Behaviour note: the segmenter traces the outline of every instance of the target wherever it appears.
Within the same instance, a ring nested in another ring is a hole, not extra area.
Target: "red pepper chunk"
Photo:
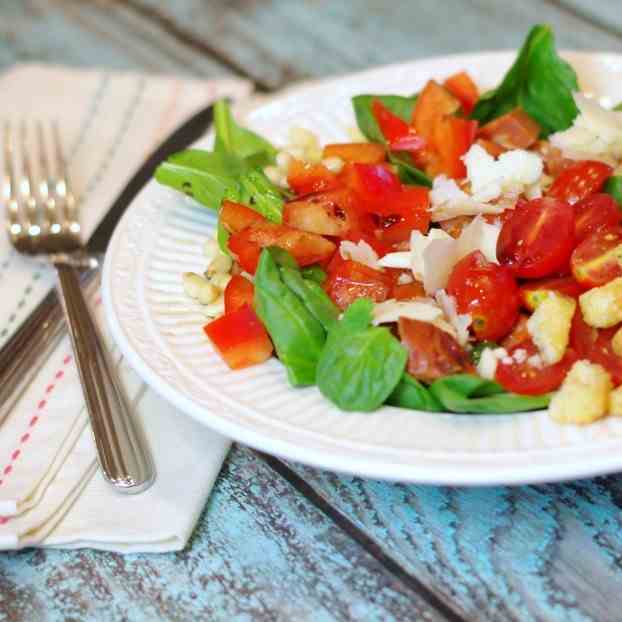
[[[203,330],[227,365],[232,369],[240,369],[262,363],[269,359],[273,351],[272,343],[263,325],[251,307],[247,304],[237,310],[228,313],[204,326]]]
[[[469,116],[479,98],[479,92],[477,87],[469,75],[464,71],[453,75],[446,79],[443,85],[450,93],[460,101],[464,113]]]
[[[237,310],[246,305],[252,306],[254,301],[254,284],[248,279],[241,275],[233,275],[229,281],[224,291],[224,295],[225,313],[229,313]]]

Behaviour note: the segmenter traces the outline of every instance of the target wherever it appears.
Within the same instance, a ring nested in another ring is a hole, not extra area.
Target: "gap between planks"
[[[464,618],[433,592],[416,577],[405,569],[394,559],[383,551],[377,543],[343,514],[326,500],[309,484],[279,459],[275,457],[256,450],[251,450],[254,454],[285,480],[337,526],[379,562],[383,567],[403,584],[423,599],[449,622],[466,622]]]

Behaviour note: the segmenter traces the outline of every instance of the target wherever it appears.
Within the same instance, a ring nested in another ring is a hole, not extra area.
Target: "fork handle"
[[[155,471],[146,443],[130,413],[119,381],[98,329],[93,320],[86,303],[76,269],[68,264],[56,263],[63,307],[89,414],[100,466],[106,480],[119,492],[131,494],[145,491],[155,479]]]

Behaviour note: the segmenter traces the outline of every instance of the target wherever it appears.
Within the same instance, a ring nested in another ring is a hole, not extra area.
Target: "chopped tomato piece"
[[[240,369],[264,362],[272,355],[273,349],[272,343],[262,323],[253,310],[248,304],[221,317],[205,325],[203,330],[225,362],[232,369]]]
[[[416,281],[410,282],[412,283],[398,284],[394,285],[391,292],[391,298],[398,300],[409,300],[426,296],[422,283]]]
[[[356,227],[358,221],[354,212],[354,197],[351,190],[344,188],[309,195],[297,200],[285,203],[283,214],[283,223],[301,230],[323,235],[339,237],[344,237],[348,232]]]
[[[222,204],[219,218],[221,223],[229,233],[237,233],[249,226],[256,225],[262,223],[267,222],[263,216],[254,210],[242,204],[226,200]]]
[[[479,98],[479,92],[477,87],[469,75],[464,71],[453,75],[446,79],[443,85],[448,91],[460,101],[464,113],[468,116],[472,111]]]
[[[478,122],[451,116],[437,119],[434,132],[434,142],[439,158],[436,168],[436,174],[442,173],[452,178],[458,179],[466,177],[466,167],[461,158],[469,149],[474,141],[477,132]]]
[[[622,276],[622,266],[620,258],[622,258],[622,226],[611,227],[599,229],[580,243],[572,253],[570,264],[573,275],[578,282],[587,288],[603,285],[613,279]]]
[[[376,98],[372,104],[372,111],[378,125],[391,150],[396,151],[418,151],[424,147],[426,143],[425,139],[417,134],[415,129],[398,116],[393,113]]]
[[[521,301],[524,307],[532,312],[550,292],[556,292],[576,299],[586,289],[572,277],[568,277],[552,278],[544,279],[527,283],[520,288]]]
[[[381,302],[387,299],[391,290],[392,282],[390,275],[374,269],[355,261],[338,259],[331,262],[324,288],[334,303],[342,309],[346,308],[357,299],[365,297],[370,298],[375,302]]]
[[[618,331],[619,325],[606,329],[597,329],[590,326],[584,321],[580,308],[577,308],[573,320],[570,336],[570,344],[580,358],[586,358],[592,362],[602,365],[609,373],[615,386],[622,384],[622,358],[613,352],[612,341],[613,335]]]
[[[228,242],[229,249],[237,258],[242,267],[249,273],[254,274],[257,266],[262,249],[269,246],[277,246],[290,252],[300,267],[324,261],[330,258],[336,250],[335,244],[319,235],[298,230],[288,226],[271,223],[266,223],[257,226],[249,227],[231,237]]]
[[[245,305],[253,306],[254,300],[254,284],[248,279],[241,275],[234,275],[229,281],[224,291],[224,297],[225,313],[238,310]]]
[[[548,192],[548,196],[556,198],[573,203],[590,196],[601,191],[605,182],[611,175],[613,171],[612,167],[602,162],[598,161],[586,160],[574,164],[564,169],[554,182]]]
[[[407,371],[416,378],[425,382],[431,382],[442,377],[453,374],[472,371],[472,366],[469,355],[452,335],[430,323],[402,317],[398,321],[398,331],[403,345],[407,348],[409,355],[407,366]]]
[[[516,323],[520,306],[519,290],[514,277],[508,268],[489,262],[480,251],[474,251],[462,259],[454,266],[447,284],[447,292],[456,298],[458,313],[469,313],[473,319],[471,327],[477,339],[495,341],[508,334]]]
[[[386,243],[393,244],[409,240],[412,231],[417,230],[427,234],[431,216],[428,210],[429,202],[429,192],[427,188],[415,186],[409,186],[403,188],[399,194],[389,198],[382,206],[385,216],[382,220],[381,227],[380,239]]]
[[[538,123],[529,116],[526,112],[518,108],[497,118],[481,127],[479,131],[479,135],[484,138],[494,142],[506,149],[527,149],[534,145],[538,139],[541,129]]]
[[[518,349],[524,350],[524,356],[517,360],[513,357],[511,363],[499,362],[496,372],[496,380],[507,390],[518,394],[535,395],[545,394],[558,388],[561,384],[570,368],[578,358],[576,353],[572,349],[568,349],[561,361],[553,365],[535,366],[530,361],[530,357],[540,353],[530,338],[512,347],[507,353],[511,358]]]
[[[329,190],[338,187],[339,183],[337,179],[337,175],[321,164],[308,164],[294,158],[289,166],[287,180],[289,187],[298,195],[305,195],[311,193]]]
[[[434,142],[434,130],[437,120],[442,118],[447,115],[451,115],[457,112],[460,107],[460,101],[455,97],[445,88],[440,85],[434,80],[429,80],[418,97],[413,112],[413,124],[418,135],[425,138],[430,148],[434,149],[436,146]]]
[[[376,143],[340,143],[336,144],[329,144],[324,147],[323,152],[323,158],[337,157],[346,162],[356,162],[368,164],[378,164],[386,161],[386,150],[384,146]]]
[[[529,316],[524,314],[520,314],[514,327],[508,336],[504,338],[501,344],[502,347],[509,351],[516,345],[530,338],[530,336],[527,327]]]
[[[619,224],[622,219],[622,213],[618,207],[617,203],[610,194],[600,193],[590,196],[577,202],[574,204],[575,218],[575,239],[580,242],[599,229],[605,227],[611,227]]]
[[[383,206],[386,201],[392,199],[400,192],[402,187],[399,179],[388,166],[381,164],[366,164],[354,163],[351,167],[352,172],[349,180],[354,190],[358,196],[365,211],[370,211],[376,213],[384,213]]]
[[[574,212],[572,206],[566,202],[548,197],[537,199],[527,202],[519,202],[503,225],[497,243],[497,255],[500,263],[510,266],[518,277],[527,278],[540,278],[562,272],[567,269],[570,256],[574,246]]]

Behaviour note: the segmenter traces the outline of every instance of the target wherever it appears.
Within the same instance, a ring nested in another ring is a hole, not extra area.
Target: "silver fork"
[[[112,363],[87,306],[78,278],[78,268],[88,264],[89,260],[81,244],[77,205],[72,190],[57,123],[44,126],[40,121],[34,127],[23,122],[16,128],[6,121],[3,133],[5,178],[3,191],[8,219],[8,231],[11,242],[19,252],[31,255],[46,255],[57,270],[59,291],[90,418],[100,466],[106,480],[119,492],[138,493],[149,487],[155,477],[153,464],[144,439],[130,413]],[[37,138],[32,140],[33,128]]]

